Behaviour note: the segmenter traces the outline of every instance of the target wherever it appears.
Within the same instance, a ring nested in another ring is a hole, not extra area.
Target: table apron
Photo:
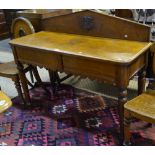
[[[18,61],[36,66],[44,67],[55,71],[62,71],[76,75],[79,75],[83,77],[88,77],[102,82],[106,82],[115,85],[119,87],[123,86],[127,86],[129,82],[129,79],[134,75],[141,69],[146,65],[146,53],[143,53],[132,62],[128,64],[124,63],[125,64],[119,63],[115,63],[107,61],[103,61],[95,59],[85,58],[86,57],[68,55],[64,55],[60,53],[56,53],[51,51],[47,51],[40,49],[29,48],[20,46],[16,48],[16,52]]]

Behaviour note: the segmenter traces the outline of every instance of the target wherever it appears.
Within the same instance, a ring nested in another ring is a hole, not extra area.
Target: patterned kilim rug
[[[45,91],[41,88],[37,87],[30,91],[31,97],[35,102],[34,106],[28,109],[23,108],[18,104],[20,103],[18,98],[13,99],[14,106],[9,109],[4,113],[0,115],[0,145],[15,145],[19,146],[23,145],[56,146],[66,146],[70,145],[85,146],[110,146],[119,145],[119,121],[117,101],[113,99],[99,96],[95,94],[82,90],[73,87],[68,85],[61,85],[57,90],[55,95],[51,95],[50,101]],[[155,145],[155,129],[148,124],[137,120],[134,120],[132,124],[132,141],[133,145]],[[51,87],[48,85],[49,91]]]

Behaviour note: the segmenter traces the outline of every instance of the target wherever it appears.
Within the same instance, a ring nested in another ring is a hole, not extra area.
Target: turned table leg
[[[139,71],[138,76],[138,95],[144,92],[145,88],[145,84],[146,78],[145,80],[146,71],[143,69]]]
[[[29,93],[27,81],[26,76],[24,71],[24,67],[20,61],[18,61],[18,57],[16,51],[16,49],[12,46],[11,46],[15,60],[17,67],[17,68],[19,72],[19,76],[20,80],[22,86],[25,99],[26,105],[28,105],[29,106],[31,102]]]
[[[24,72],[24,68],[22,64],[19,62],[17,62],[17,67],[19,71],[19,73],[20,79],[24,94],[25,98],[26,105],[29,106],[31,103],[31,101],[29,93],[27,81],[26,76]]]
[[[131,139],[130,127],[131,119],[130,112],[126,110],[124,112],[124,140],[123,145],[126,146],[131,145],[130,139]]]
[[[55,71],[49,70],[48,69],[49,73],[50,81],[52,86],[53,94],[55,94],[57,85],[57,74],[56,76],[57,73]]]
[[[124,117],[124,105],[127,101],[127,88],[125,87],[123,88],[119,88],[119,95],[118,100],[119,108],[120,122],[120,140],[121,144],[123,144],[124,134],[124,123],[123,125]]]
[[[22,103],[21,102],[22,105],[26,104],[23,96],[21,87],[20,82],[20,80],[18,75],[16,75],[13,80],[15,84],[16,90],[17,88],[18,95]]]

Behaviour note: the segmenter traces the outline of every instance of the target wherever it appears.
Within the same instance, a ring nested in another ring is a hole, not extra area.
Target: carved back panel
[[[42,19],[41,24],[41,29],[47,31],[53,31],[60,32],[77,34],[94,36],[110,38],[119,39],[131,40],[140,41],[149,41],[150,37],[150,27],[145,25],[144,25],[131,21],[117,17],[96,12],[94,11],[86,10],[84,11],[83,11],[62,15],[56,17],[52,17],[44,19]]]

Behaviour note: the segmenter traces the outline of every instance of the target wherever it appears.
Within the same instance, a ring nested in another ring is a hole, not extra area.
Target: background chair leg
[[[59,77],[59,81],[60,83],[65,80],[71,77],[72,75],[73,74],[69,74],[64,77],[60,79]]]
[[[19,98],[20,98],[21,102],[22,105],[26,105],[25,99],[24,99],[21,87],[19,77],[17,75],[14,80],[15,86],[17,90]]]
[[[51,93],[50,92],[43,83],[40,77],[38,72],[37,67],[33,67],[33,72],[37,82],[40,87],[41,87],[46,91],[47,95],[51,97]]]
[[[138,76],[138,95],[139,95],[144,92],[145,88],[145,83],[146,79],[145,78],[146,72],[144,67],[143,69],[139,71]]]
[[[31,82],[34,83],[34,81],[33,72],[31,71],[29,71],[30,75]]]
[[[124,140],[123,145],[128,146],[132,145],[131,144],[130,140],[131,138],[130,127],[131,119],[130,112],[126,110],[124,112]]]
[[[60,79],[58,72],[55,72],[55,78],[58,86],[59,85],[60,85],[61,80]]]
[[[27,79],[27,80],[28,85],[32,88],[35,86],[31,84],[31,82]]]
[[[57,81],[56,72],[51,70],[48,70],[49,74],[50,80],[52,87],[53,94],[55,94],[56,90],[56,88],[57,82],[56,84]]]

